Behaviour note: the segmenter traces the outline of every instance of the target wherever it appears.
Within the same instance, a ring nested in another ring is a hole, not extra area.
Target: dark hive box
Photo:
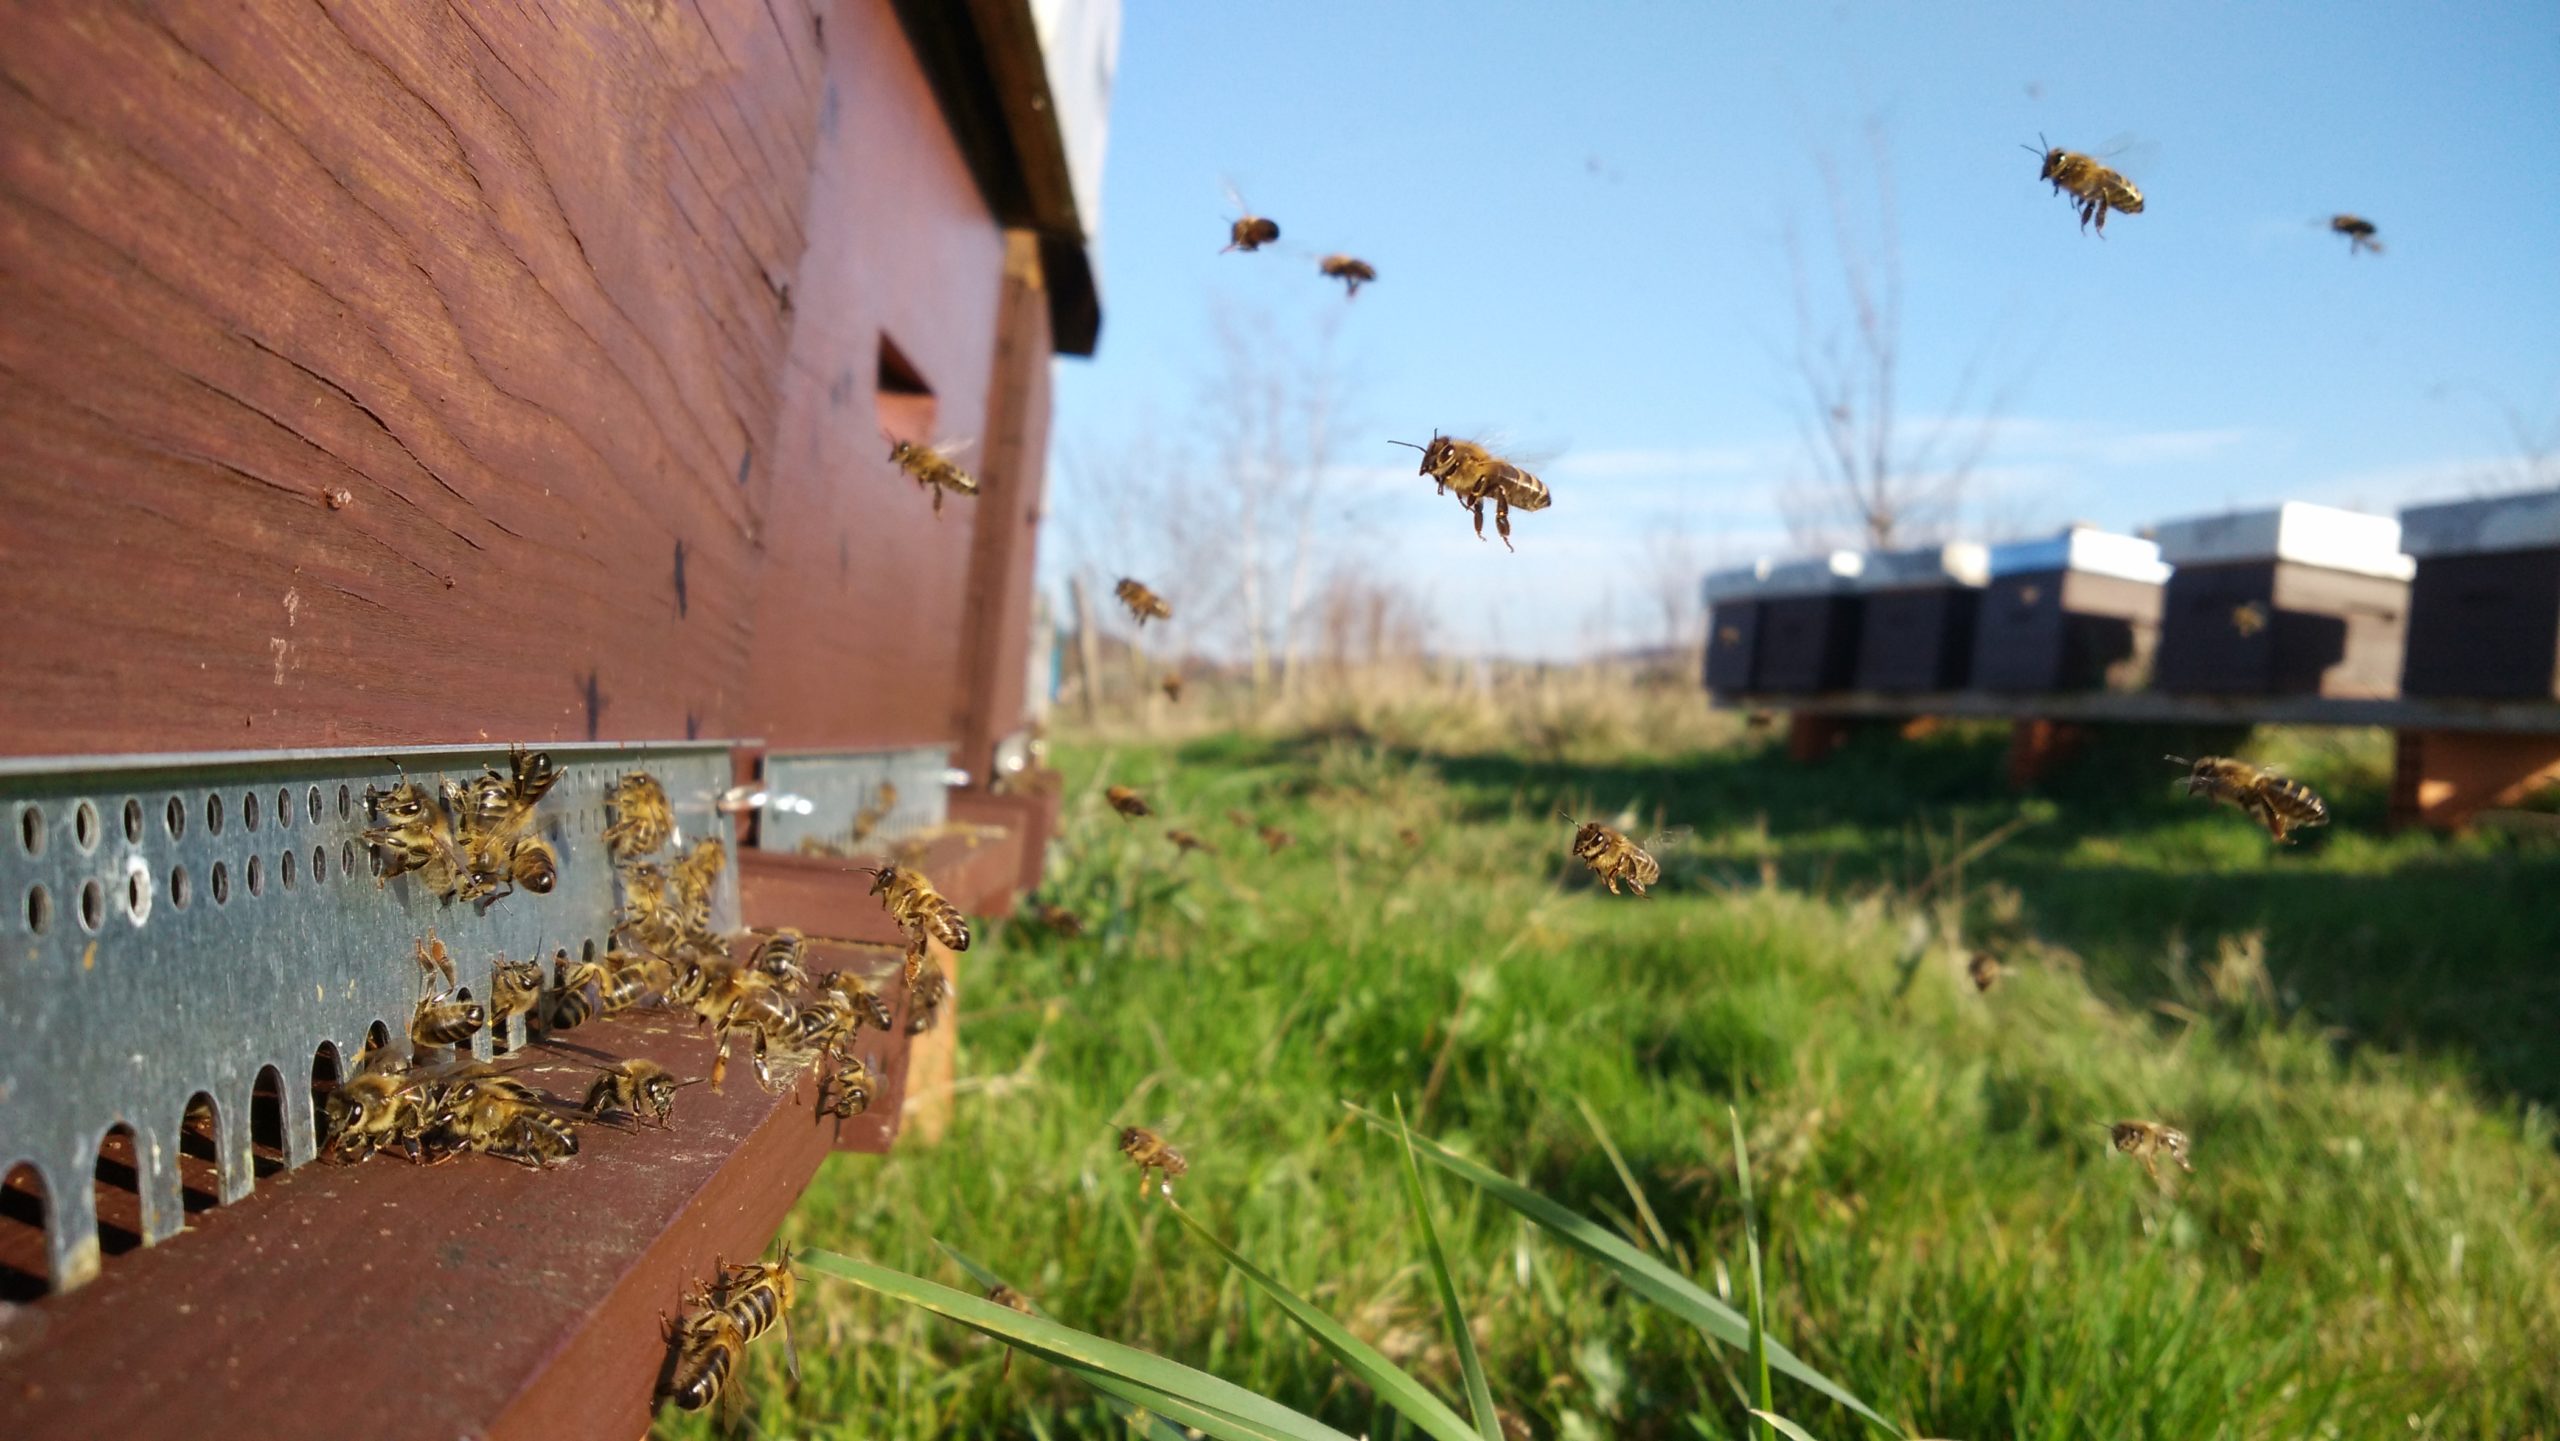
[[[1708,613],[1708,636],[1704,661],[1704,685],[1714,697],[1740,696],[1752,691],[1760,616],[1761,593],[1771,566],[1765,559],[1751,566],[1712,572],[1703,581],[1702,594]]]
[[[2167,584],[2153,685],[2172,693],[2382,698],[2397,694],[2412,561],[2400,552],[2400,525],[2392,519],[2299,502],[2271,509],[2167,523],[2156,529],[2162,559],[2176,567]]]
[[[1978,544],[1957,544],[1868,555],[1860,580],[1864,600],[1854,681],[1859,690],[1886,692],[1950,691],[1963,688],[1970,674],[1979,606],[1988,571],[1988,552]]]
[[[1974,688],[2002,693],[2034,693],[2099,689],[2138,690],[2147,682],[2168,571],[2152,542],[2077,526],[2051,539],[1994,546],[1977,623],[1971,680]]]
[[[2403,545],[2415,559],[2402,686],[2405,695],[2450,698],[2550,700],[2560,697],[2560,489],[2497,498],[2418,507],[2402,511]]]
[[[1850,588],[1861,570],[1863,557],[1854,552],[1842,551],[1772,567],[1761,594],[1753,688],[1770,695],[1806,695],[1849,689],[1855,673],[1861,598]]]

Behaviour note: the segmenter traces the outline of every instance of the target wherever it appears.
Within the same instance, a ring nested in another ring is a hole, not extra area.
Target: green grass
[[[1068,755],[1067,825],[1048,892],[1088,921],[1080,942],[989,923],[963,975],[963,1092],[942,1145],[830,1162],[788,1228],[796,1239],[969,1288],[936,1239],[981,1259],[1062,1321],[1209,1371],[1357,1435],[1412,1434],[1140,1187],[1112,1145],[1117,1124],[1151,1124],[1191,1157],[1177,1194],[1207,1228],[1457,1406],[1465,1393],[1393,1141],[1343,1110],[1403,1103],[1417,1136],[1433,1137],[1626,1236],[1740,1310],[1753,1305],[1729,1106],[1746,1138],[1771,1337],[1919,1436],[2560,1438],[2560,851],[2547,842],[2382,833],[2384,752],[2373,738],[2271,738],[2264,748],[2333,798],[2339,823],[2279,853],[2235,814],[2175,798],[2161,754],[2214,738],[2122,734],[2024,802],[2000,788],[1998,737],[1959,729],[1922,742],[1862,741],[1810,768],[1747,741],[1645,760],[1622,748],[1435,754],[1398,736],[1240,737]],[[1497,1401],[1543,1436],[1742,1437],[1760,1400],[1748,1356],[1711,1342],[1469,1186],[1433,1185],[1439,1232]],[[797,1313],[806,1381],[795,1398],[757,1361],[757,1425],[769,1436],[1129,1435],[1087,1386],[1026,1357],[1001,1381],[998,1344],[929,1314],[812,1276]],[[1696,825],[1651,902],[1592,891],[1564,851],[1557,804]],[[2183,1125],[2198,1169],[2156,1187],[2105,1143],[2104,1123],[2139,1116]],[[1781,1374],[1769,1408],[1825,1438],[1870,1434],[1847,1409]],[[2024,807],[2037,821],[1913,901],[1916,883]],[[1973,993],[1949,931],[2013,968],[1988,996]],[[1098,802],[1105,781],[1141,785],[1162,816],[1125,825]],[[1300,838],[1275,858],[1222,818],[1234,807]],[[1223,851],[1176,862],[1165,823],[1209,835]]]

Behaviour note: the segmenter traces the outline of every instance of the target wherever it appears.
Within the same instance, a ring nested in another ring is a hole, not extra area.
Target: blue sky
[[[1337,482],[1356,528],[1332,543],[1399,571],[1433,597],[1447,649],[1552,654],[1647,639],[1637,556],[1654,534],[1686,534],[1702,562],[1785,549],[1774,493],[1801,467],[1784,236],[1791,221],[1818,242],[1828,226],[1815,155],[1834,155],[1852,198],[1874,195],[1865,126],[1881,127],[1896,201],[1906,296],[1902,411],[1919,418],[1944,410],[1972,362],[2001,401],[1978,489],[2004,529],[2085,518],[2119,527],[2288,497],[2390,509],[2411,498],[2462,492],[2513,445],[2502,404],[2548,433],[2560,427],[2560,4],[2258,5],[1201,4],[1130,0],[1117,70],[1099,239],[1106,321],[1097,358],[1059,363],[1054,486],[1074,505],[1074,466],[1143,434],[1186,435],[1221,307],[1300,335],[1334,312],[1359,411]],[[1424,439],[1433,428],[1498,434],[1537,459],[1557,504],[1518,522],[1519,555],[1478,543],[1387,439]],[[2134,140],[2122,162],[2150,203],[2094,239],[2036,179],[2037,134],[2078,149]],[[1282,250],[1221,256],[1229,180],[1285,229]],[[1310,256],[1338,248],[1370,258],[1382,278],[1347,307]],[[2355,259],[2320,223],[2338,209],[2372,217],[2389,252]],[[1837,273],[1814,248],[1816,294]]]

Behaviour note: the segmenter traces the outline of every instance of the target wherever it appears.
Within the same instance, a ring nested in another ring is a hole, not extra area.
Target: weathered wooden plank
[[[616,7],[447,4],[226,8],[9,0],[0,19],[0,496],[0,606],[18,622],[0,682],[0,749],[45,752],[741,732],[761,493],[751,460],[779,413],[787,285],[803,248],[808,164],[823,107],[816,24],[784,0]]]

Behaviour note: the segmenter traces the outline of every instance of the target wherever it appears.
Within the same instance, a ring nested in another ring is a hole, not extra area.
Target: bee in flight
[[[2119,172],[2088,155],[2049,145],[2025,148],[2042,156],[2041,178],[2051,183],[2055,194],[2070,192],[2084,231],[2094,222],[2098,235],[2103,238],[2105,219],[2110,210],[2128,214],[2142,213],[2146,205],[2141,191]]]
[[[911,1036],[922,1034],[938,1025],[941,1008],[950,995],[949,979],[938,963],[929,960],[909,986],[907,1034]]]
[[[1066,907],[1058,905],[1042,905],[1037,914],[1038,923],[1061,939],[1077,939],[1083,935],[1083,923],[1077,914]]]
[[[1987,952],[1976,952],[1967,965],[1968,977],[1979,992],[1986,993],[1996,985],[2006,972],[2006,967],[1994,956]]]
[[[2253,637],[2265,629],[2268,622],[2267,608],[2262,602],[2251,601],[2236,606],[2232,609],[2230,618],[2234,630],[2242,637]]]
[[[2189,796],[2201,795],[2233,804],[2259,823],[2278,844],[2290,844],[2289,832],[2324,825],[2330,820],[2328,807],[2313,791],[2299,783],[2233,758],[2208,756],[2193,761],[2169,755],[2167,761],[2191,767],[2185,783]]]
[[[889,460],[931,493],[934,511],[938,516],[946,492],[974,497],[978,492],[977,480],[950,457],[967,448],[971,441],[947,442],[934,446],[899,439],[883,431],[882,436],[892,444]]]
[[[2376,254],[2381,254],[2384,248],[2376,237],[2377,231],[2373,223],[2359,216],[2343,213],[2331,216],[2327,226],[2333,231],[2350,239],[2350,256],[2362,251],[2369,251]]]
[[[1641,897],[1648,895],[1646,887],[1660,883],[1661,865],[1649,851],[1618,830],[1597,821],[1581,821],[1560,810],[1560,817],[1577,828],[1570,847],[1572,855],[1583,861],[1613,894],[1623,894],[1620,888],[1622,881]],[[1685,828],[1662,832],[1648,839],[1651,844],[1662,844],[1686,833]]]
[[[1276,221],[1253,214],[1250,208],[1233,186],[1227,188],[1228,197],[1239,214],[1231,223],[1229,243],[1219,253],[1234,251],[1250,252],[1277,241],[1280,235],[1280,228]]]
[[[1133,788],[1123,785],[1113,785],[1106,790],[1106,799],[1113,809],[1126,819],[1142,818],[1152,814],[1151,808],[1142,796]]]
[[[906,936],[905,977],[912,988],[922,974],[928,955],[928,942],[938,942],[952,952],[965,952],[970,946],[970,934],[965,917],[953,903],[940,894],[918,869],[893,864],[876,868],[857,868],[876,877],[870,894],[882,897],[884,908]]]
[[[1389,442],[1423,452],[1419,474],[1435,479],[1436,491],[1455,494],[1462,507],[1471,513],[1478,538],[1483,540],[1484,508],[1488,500],[1495,506],[1496,529],[1507,549],[1512,549],[1509,513],[1515,506],[1525,512],[1543,510],[1553,502],[1550,490],[1542,481],[1521,467],[1492,453],[1484,445],[1436,433],[1428,446],[1398,441]]]
[[[1214,848],[1196,834],[1183,829],[1167,829],[1166,837],[1176,848],[1178,853],[1205,852],[1214,854]]]
[[[1132,614],[1141,630],[1148,619],[1170,620],[1173,613],[1169,603],[1142,583],[1132,578],[1122,578],[1115,587],[1115,595]]]
[[[1178,704],[1181,700],[1185,683],[1183,678],[1178,672],[1168,672],[1160,679],[1160,687],[1168,702]]]
[[[2154,1183],[2158,1181],[2157,1157],[2166,1154],[2183,1170],[2193,1174],[2194,1169],[2188,1158],[2189,1139],[2183,1131],[2152,1121],[2126,1121],[2113,1124],[2109,1129],[2114,1150],[2138,1158]]]
[[[1258,835],[1266,847],[1266,854],[1276,854],[1293,844],[1295,839],[1288,831],[1272,826],[1259,827]]]
[[[1131,1126],[1120,1132],[1119,1149],[1140,1169],[1142,1197],[1154,1173],[1161,1172],[1163,1178],[1159,1185],[1163,1195],[1172,1196],[1172,1180],[1187,1173],[1188,1160],[1156,1133],[1143,1127]]]
[[[1377,280],[1377,271],[1369,263],[1346,254],[1336,253],[1323,257],[1319,263],[1320,273],[1329,278],[1342,280],[1346,286],[1346,299],[1355,297],[1361,285]]]

